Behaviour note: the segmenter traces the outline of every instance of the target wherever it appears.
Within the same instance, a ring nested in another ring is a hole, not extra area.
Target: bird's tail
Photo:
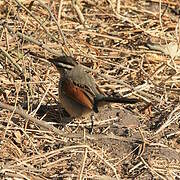
[[[98,110],[98,103],[101,102],[106,102],[115,103],[130,104],[134,104],[140,101],[139,100],[139,99],[134,98],[118,97],[105,96],[101,95],[99,96],[98,94],[94,99],[94,103],[93,108],[94,112],[96,112],[97,114]]]

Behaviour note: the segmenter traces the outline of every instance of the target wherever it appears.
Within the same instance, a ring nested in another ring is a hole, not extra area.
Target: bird
[[[76,62],[76,59],[70,56],[67,56],[64,55],[47,59],[50,62],[55,65],[60,74],[59,84],[58,87],[59,97],[59,101],[61,105],[68,113],[72,118],[75,118],[80,117],[84,115],[93,111],[97,113],[98,112],[99,112],[98,108],[105,105],[106,104],[112,103],[116,103],[133,104],[138,102],[138,99],[132,98],[118,97],[106,96],[102,90],[99,87],[92,76],[88,73],[86,72],[84,67],[80,64]]]

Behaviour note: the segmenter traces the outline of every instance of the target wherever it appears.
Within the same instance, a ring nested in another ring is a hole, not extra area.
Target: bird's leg
[[[94,122],[95,118],[94,113],[93,111],[90,116],[91,122],[91,128],[89,129],[89,133],[92,134],[93,134]]]
[[[97,113],[99,112],[98,108],[98,104],[99,100],[98,101],[97,97],[94,97],[93,110],[96,114]]]

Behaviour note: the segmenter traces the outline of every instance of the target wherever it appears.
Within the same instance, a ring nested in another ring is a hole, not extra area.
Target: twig
[[[44,49],[45,49],[49,52],[57,56],[61,55],[62,54],[62,50],[61,52],[58,52],[50,48],[44,44],[36,40],[31,37],[25,35],[17,31],[15,33],[14,30],[8,26],[9,25],[5,23],[4,26],[5,27],[9,30],[8,31],[12,33],[22,39],[24,39],[34,44],[38,45],[38,46],[43,48]]]
[[[180,105],[178,105],[169,115],[167,121],[154,133],[157,134],[163,130],[172,123],[180,118],[180,113],[178,112],[180,109]]]
[[[39,125],[39,126],[44,128],[50,130],[59,135],[62,135],[63,133],[63,132],[52,126],[43,121],[41,121],[31,116],[25,112],[22,108],[18,107],[14,108],[15,107],[1,102],[0,103],[0,108],[7,109],[11,111],[13,111],[18,114],[25,119],[30,120],[30,121],[35,123]]]
[[[85,147],[84,154],[82,164],[82,166],[80,170],[79,179],[82,180],[83,178],[83,173],[85,166],[85,161],[86,163],[88,149],[86,148]]]
[[[15,66],[20,73],[22,73],[22,68],[18,65],[20,64],[17,64],[15,60],[8,54],[8,51],[7,53],[4,49],[0,47],[0,50],[4,56],[5,58],[6,56],[10,63],[11,63]]]
[[[17,2],[19,6],[20,6],[34,18],[40,25],[51,39],[52,39],[56,42],[58,42],[58,41],[55,37],[51,35],[43,24],[43,23],[40,22],[40,20],[36,18],[37,17],[33,15],[35,14],[31,13],[32,12],[23,5],[21,3],[19,0],[15,0],[16,2],[16,4]]]
[[[82,24],[85,25],[85,20],[83,15],[78,5],[79,0],[72,0],[72,4],[77,13]]]
[[[142,161],[147,168],[153,173],[156,174],[156,175],[164,180],[166,180],[166,178],[161,175],[152,168],[150,166],[140,155],[141,162]]]
[[[63,42],[65,46],[69,53],[69,55],[71,55],[72,57],[72,53],[68,47],[66,38],[65,37],[62,30],[59,25],[59,24],[54,16],[48,6],[45,5],[42,1],[38,0],[38,1],[43,7],[47,9],[50,15],[56,24],[58,28],[58,30],[63,40]]]

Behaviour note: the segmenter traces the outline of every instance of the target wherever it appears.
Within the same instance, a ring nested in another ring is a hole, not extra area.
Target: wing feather
[[[90,109],[92,109],[93,105],[92,101],[88,96],[86,93],[85,94],[82,88],[77,86],[78,85],[74,85],[72,81],[65,81],[63,84],[64,87],[63,88],[67,96],[68,96],[77,102],[85,106]]]

